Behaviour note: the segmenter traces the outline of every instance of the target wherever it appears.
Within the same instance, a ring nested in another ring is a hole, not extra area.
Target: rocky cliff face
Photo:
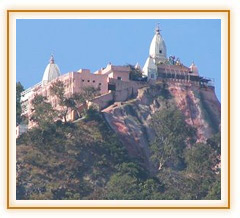
[[[153,141],[155,134],[153,129],[151,129],[150,124],[152,116],[156,111],[161,110],[162,105],[171,105],[173,104],[184,114],[185,120],[191,126],[195,127],[196,131],[197,142],[204,142],[215,133],[219,131],[221,122],[221,106],[216,96],[213,88],[209,87],[201,87],[190,84],[170,83],[166,84],[161,83],[153,85],[138,90],[138,94],[136,98],[125,102],[116,103],[102,111],[105,118],[110,126],[117,134],[131,155],[142,159],[147,167],[150,164],[149,159],[150,150],[149,149],[149,144]]]

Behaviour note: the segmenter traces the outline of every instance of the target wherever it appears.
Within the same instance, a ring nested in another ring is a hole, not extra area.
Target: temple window
[[[160,55],[162,52],[162,50],[159,50]]]
[[[90,82],[90,80],[87,81]]]
[[[93,83],[95,83],[95,80],[93,80]]]
[[[84,82],[84,80],[81,81]]]
[[[117,77],[118,80],[122,80],[122,78],[121,77]]]

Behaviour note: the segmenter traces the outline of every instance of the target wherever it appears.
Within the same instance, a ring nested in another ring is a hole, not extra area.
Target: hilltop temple
[[[31,102],[36,95],[45,95],[54,108],[59,108],[56,97],[51,95],[50,88],[55,81],[60,80],[65,84],[65,95],[70,97],[76,93],[81,93],[84,87],[89,86],[93,87],[99,90],[99,95],[90,102],[98,105],[100,109],[104,109],[114,102],[123,102],[137,95],[138,89],[148,85],[149,83],[153,83],[159,80],[167,82],[179,82],[193,85],[204,86],[213,86],[210,79],[207,79],[199,76],[198,68],[194,63],[189,67],[182,64],[179,58],[172,56],[167,57],[167,48],[158,26],[157,27],[150,46],[148,58],[147,59],[143,68],[136,64],[135,68],[142,73],[142,78],[136,80],[132,80],[130,75],[134,69],[129,66],[115,66],[110,63],[104,68],[98,70],[92,73],[87,69],[81,69],[76,72],[71,72],[61,75],[60,70],[52,55],[44,71],[42,81],[22,92],[21,97],[22,115],[28,118],[29,121],[27,126],[21,124],[17,126],[16,137],[36,125],[30,120],[30,118],[32,113]],[[73,120],[77,119],[76,115],[73,110],[68,112],[68,120]]]
[[[142,70],[144,75],[147,76],[148,80],[162,80],[160,79],[180,81],[196,82],[201,85],[209,85],[212,81],[209,79],[201,77],[199,75],[198,69],[194,62],[188,67],[182,64],[179,58],[175,58],[175,56],[171,56],[167,57],[167,48],[164,40],[160,32],[159,26],[157,26],[155,30],[155,34],[152,40],[149,51],[149,55]]]

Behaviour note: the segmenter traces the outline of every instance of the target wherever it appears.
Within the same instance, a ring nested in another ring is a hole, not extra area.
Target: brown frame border
[[[7,209],[230,209],[230,10],[7,10]],[[194,206],[186,207],[188,206],[180,207],[182,206],[174,207],[175,206],[170,207],[166,206],[162,207],[161,206],[157,207],[132,207],[134,206],[128,207],[122,207],[124,206],[118,207],[114,206],[110,207],[104,206],[105,207],[97,206],[92,206],[78,207],[80,206],[72,207],[67,207],[63,206],[57,207],[58,206],[45,207],[41,206],[39,207],[33,206],[35,207],[28,207],[26,206],[22,207],[14,206],[16,207],[10,206],[9,190],[10,188],[9,181],[9,166],[10,162],[9,151],[9,145],[10,147],[9,141],[10,123],[9,125],[10,113],[9,114],[10,104],[9,96],[10,88],[10,60],[9,62],[10,57],[10,53],[9,48],[10,48],[9,41],[10,34],[9,21],[11,12],[54,12],[52,13],[61,12],[93,12],[97,13],[102,12],[113,12],[117,13],[122,12],[134,13],[139,12],[148,12],[152,13],[161,12],[161,13],[168,12],[200,12],[222,12],[227,13],[228,17],[228,76],[228,205],[221,207],[205,207],[199,206],[201,207]]]

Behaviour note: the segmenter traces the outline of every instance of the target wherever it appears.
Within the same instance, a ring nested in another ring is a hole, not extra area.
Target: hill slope
[[[220,134],[218,130],[220,125],[220,106],[213,89],[192,87],[179,84],[156,84],[139,90],[137,98],[121,103],[117,103],[107,108],[100,113],[91,109],[88,111],[87,118],[77,123],[61,123],[49,124],[46,129],[36,128],[21,136],[17,142],[17,199],[24,199],[217,199],[221,199],[220,180]]]

